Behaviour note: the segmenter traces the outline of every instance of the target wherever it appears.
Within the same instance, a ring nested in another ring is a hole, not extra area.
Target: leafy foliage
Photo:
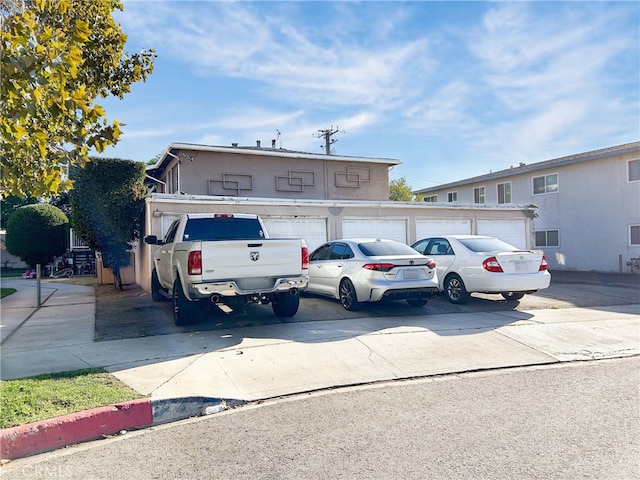
[[[68,225],[69,221],[66,215],[58,208],[49,204],[40,203],[40,204],[25,205],[15,210],[7,224],[6,247],[10,253],[19,257],[27,263],[33,266],[37,264],[47,264],[56,256],[64,254],[67,244]]]
[[[32,204],[38,203],[38,199],[31,197],[23,198],[12,195],[7,196],[7,198],[0,198],[0,229],[7,229],[8,222],[15,210],[22,206]]]
[[[101,252],[105,266],[111,267],[118,279],[119,267],[129,265],[129,251],[134,241],[140,237],[144,216],[144,201],[146,190],[144,185],[145,163],[128,160],[107,158],[93,158],[83,169],[77,168],[73,169],[74,189],[70,192],[71,220],[75,234],[92,249]]]
[[[410,186],[408,185],[405,176],[395,180],[391,180],[389,183],[389,199],[392,201],[401,201],[408,202],[417,200],[414,195]]]
[[[119,121],[108,122],[103,106],[93,103],[97,97],[107,98],[110,94],[121,98],[130,91],[130,84],[142,80],[153,72],[154,50],[131,55],[123,51],[127,37],[111,17],[115,9],[123,10],[122,0],[35,0],[29,1],[3,0],[0,34],[2,53],[0,67],[3,100],[0,106],[0,155],[2,162],[0,181],[0,192],[19,196],[48,197],[71,188],[71,183],[64,178],[67,165],[85,166],[91,147],[101,153],[107,146],[116,144],[121,133]]]

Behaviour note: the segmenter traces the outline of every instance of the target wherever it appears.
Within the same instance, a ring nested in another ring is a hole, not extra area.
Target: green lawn
[[[16,292],[17,290],[13,288],[0,288],[0,298],[3,298],[11,294]]]
[[[8,428],[32,422],[49,419],[59,416],[80,411],[144,397],[111,375],[100,369],[86,369],[82,370],[42,375],[14,380],[4,380],[0,382],[0,428]]]

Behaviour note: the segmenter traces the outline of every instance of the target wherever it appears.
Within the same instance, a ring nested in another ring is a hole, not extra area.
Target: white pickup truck
[[[188,325],[197,322],[200,301],[206,300],[217,305],[225,312],[250,303],[271,304],[275,314],[280,317],[292,317],[299,308],[300,292],[308,286],[308,249],[303,239],[270,239],[263,223],[257,215],[247,214],[185,214],[171,224],[164,238],[159,240],[155,235],[144,236],[144,243],[159,246],[153,254],[153,267],[151,279],[152,300],[159,301],[165,297],[173,300],[174,322],[178,325]]]

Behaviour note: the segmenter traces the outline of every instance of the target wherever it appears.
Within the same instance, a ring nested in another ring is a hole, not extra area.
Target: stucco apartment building
[[[169,145],[156,164],[147,167],[147,183],[151,191],[146,200],[145,233],[162,237],[173,220],[183,213],[211,212],[232,213],[254,213],[260,215],[272,237],[303,237],[311,251],[328,240],[360,236],[395,239],[410,244],[420,238],[455,228],[470,233],[498,234],[507,231],[512,241],[523,248],[531,247],[533,239],[533,209],[517,205],[441,205],[418,202],[389,202],[389,170],[402,162],[396,159],[343,156],[298,152],[277,148],[274,142],[265,148],[257,141],[255,146],[215,146],[175,143]],[[151,246],[140,244],[135,253],[135,282],[148,289]]]
[[[420,190],[413,193],[423,195],[426,202],[436,205],[536,205],[533,247],[543,249],[547,257],[549,269],[610,272],[638,272],[637,263],[640,256],[640,141],[529,164],[521,164],[508,169]]]

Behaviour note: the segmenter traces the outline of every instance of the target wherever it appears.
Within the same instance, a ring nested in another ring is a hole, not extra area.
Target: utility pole
[[[345,133],[339,130],[337,126],[335,131],[331,125],[331,129],[318,130],[316,137],[325,139],[325,144],[324,146],[326,155],[331,155],[331,146],[338,140],[330,138],[337,133]]]

